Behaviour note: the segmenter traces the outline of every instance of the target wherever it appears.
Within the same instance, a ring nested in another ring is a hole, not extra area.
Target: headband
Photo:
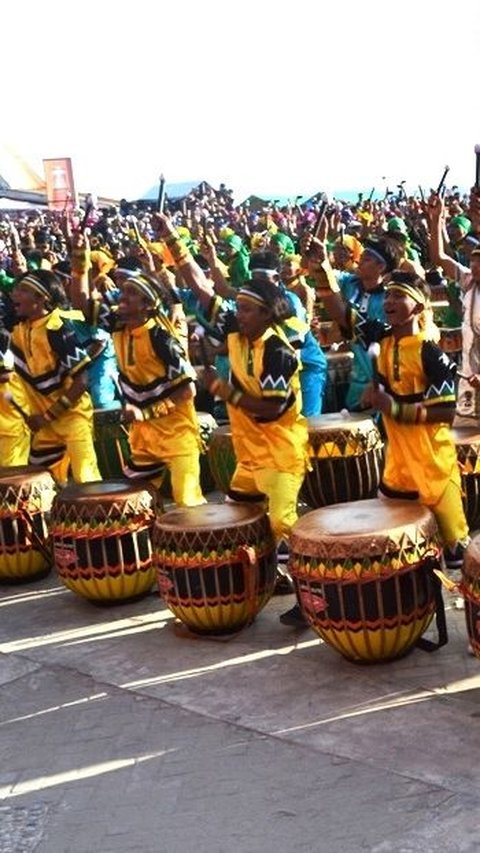
[[[385,287],[386,291],[393,290],[397,290],[405,294],[410,297],[416,302],[425,306],[426,304],[426,296],[417,289],[409,284],[403,283],[391,282]]]
[[[244,286],[238,291],[237,298],[242,298],[252,302],[263,307],[269,307],[267,302],[261,295],[254,291],[248,288],[248,286]]]
[[[131,285],[152,303],[155,308],[159,303],[158,295],[150,282],[141,275],[137,274],[129,275],[127,275],[127,283]]]
[[[365,246],[364,252],[368,253],[375,257],[376,260],[382,263],[386,268],[387,264],[384,257],[378,252],[374,249],[369,246]]]
[[[41,283],[41,281],[31,274],[27,274],[19,283],[20,284],[25,285],[32,290],[43,297],[49,299],[51,298],[51,294],[47,287]]]

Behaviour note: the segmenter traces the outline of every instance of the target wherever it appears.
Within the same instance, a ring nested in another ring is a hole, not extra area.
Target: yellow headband
[[[386,291],[395,289],[405,294],[410,297],[416,302],[423,305],[426,305],[426,299],[425,295],[415,288],[405,283],[401,283],[391,282],[386,287]]]

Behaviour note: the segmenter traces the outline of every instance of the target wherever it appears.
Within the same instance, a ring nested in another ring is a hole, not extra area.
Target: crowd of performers
[[[318,332],[323,320],[331,319],[354,356],[345,404],[348,411],[377,413],[386,437],[386,455],[381,490],[385,496],[416,498],[434,513],[443,540],[446,568],[460,568],[469,534],[462,503],[460,475],[450,427],[456,417],[474,427],[480,416],[480,315],[477,284],[480,280],[480,197],[475,190],[466,198],[454,192],[432,193],[429,199],[387,195],[382,202],[359,199],[357,204],[269,206],[257,212],[234,207],[227,193],[202,187],[181,212],[164,214],[149,210],[123,216],[115,209],[91,212],[89,219],[51,212],[3,215],[0,222],[1,282],[0,465],[35,465],[49,468],[59,485],[100,480],[93,438],[93,410],[122,408],[131,453],[124,467],[125,476],[159,485],[167,466],[175,504],[190,507],[206,502],[200,486],[198,397],[206,392],[230,427],[237,465],[230,486],[230,500],[266,500],[280,555],[288,553],[288,535],[297,518],[298,496],[308,466],[308,418],[321,414],[327,382],[326,348]],[[441,326],[462,328],[461,372],[440,345]],[[432,310],[431,291],[444,292],[442,314]],[[298,606],[281,617],[286,624],[302,624]]]

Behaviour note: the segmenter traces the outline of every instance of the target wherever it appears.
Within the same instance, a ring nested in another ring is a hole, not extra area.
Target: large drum
[[[471,530],[478,529],[480,525],[480,431],[474,428],[466,427],[453,427],[452,432],[456,447],[458,464],[460,469],[462,483],[463,503],[468,525]]]
[[[351,351],[330,351],[326,353],[327,363],[327,382],[323,402],[323,411],[327,413],[334,412],[339,412],[345,405],[346,398],[350,382],[354,356]]]
[[[130,457],[128,438],[128,427],[124,421],[124,414],[121,408],[115,409],[95,409],[94,414],[94,443],[99,470],[104,479],[123,477],[123,463],[127,464]]]
[[[168,607],[189,628],[196,633],[215,634],[232,633],[251,623],[272,595],[276,577],[276,547],[267,516],[259,504],[208,504],[191,508],[172,510],[157,518],[154,527],[153,541],[160,593]]]
[[[475,655],[480,658],[480,535],[475,535],[466,549],[462,571],[463,580],[461,588],[465,601],[465,615],[467,632],[469,637],[470,644]]]
[[[226,494],[229,490],[232,477],[236,467],[236,459],[233,446],[230,424],[218,428],[213,432],[208,449],[208,459],[210,470],[217,488],[219,490]]]
[[[306,514],[294,525],[290,539],[290,570],[304,615],[317,634],[346,658],[356,661],[379,661],[400,657],[412,648],[430,624],[435,610],[435,590],[432,567],[438,565],[440,550],[435,519],[429,510],[414,502],[372,499],[351,504],[328,507]]]
[[[372,418],[361,414],[347,413],[343,416],[339,413],[330,413],[314,418],[308,418],[309,444],[309,455],[312,468],[305,476],[300,493],[300,498],[310,506],[316,508],[336,503],[366,499],[376,495],[381,478],[384,458],[382,437]]]
[[[54,561],[59,577],[67,587],[87,599],[106,602],[117,602],[138,597],[148,592],[156,579],[152,559],[151,533],[154,517],[154,494],[143,487],[136,487],[125,482],[112,480],[65,487],[55,500],[52,511],[52,530]]]
[[[52,562],[46,519],[46,514],[50,511],[55,494],[55,482],[48,471],[39,471],[36,467],[22,466],[0,468],[0,581],[16,582],[27,581],[43,576],[50,570]]]

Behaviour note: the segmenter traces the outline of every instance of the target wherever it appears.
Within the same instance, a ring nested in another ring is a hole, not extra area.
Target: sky
[[[395,4],[384,0],[254,0],[158,2],[142,0],[126,4],[113,0],[83,0],[75,5],[59,0],[24,0],[2,8],[2,116],[0,142],[14,148],[42,172],[42,158],[72,157],[77,190],[115,198],[138,198],[157,183],[161,172],[169,182],[195,180],[231,186],[238,201],[250,194],[310,195],[319,190],[382,190],[405,180],[406,192],[437,185],[446,165],[451,166],[447,183],[469,188],[475,176],[474,144],[480,141],[480,112],[476,88],[480,27],[479,0],[401,0]]]

